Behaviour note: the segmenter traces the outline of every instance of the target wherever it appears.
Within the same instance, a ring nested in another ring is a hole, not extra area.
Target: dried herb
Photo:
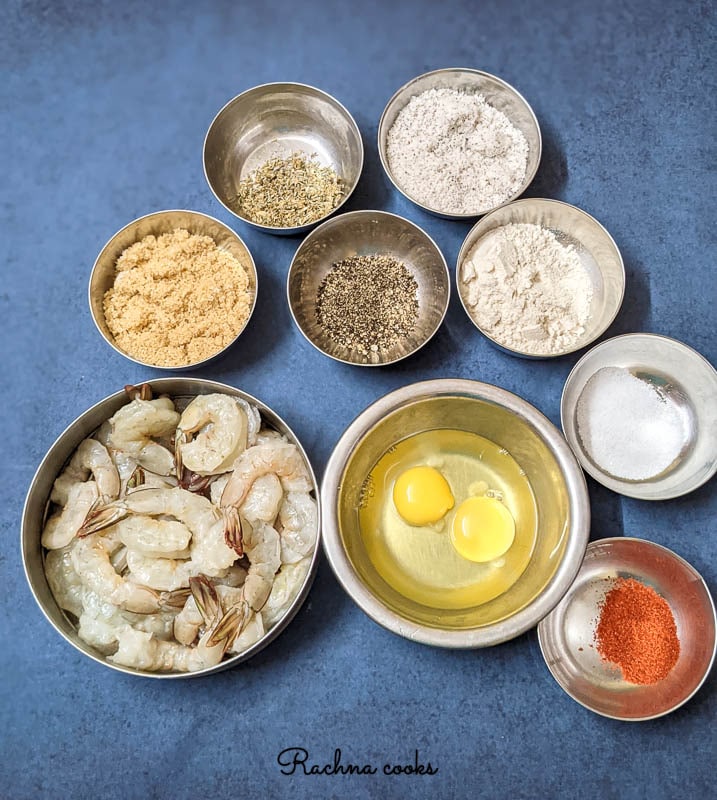
[[[316,302],[317,321],[335,343],[360,352],[365,356],[390,348],[409,335],[415,327],[418,316],[417,283],[405,265],[388,255],[353,256],[335,264],[319,286]]]
[[[287,158],[277,157],[269,160],[251,173],[239,183],[237,197],[238,211],[245,217],[258,224],[274,227],[295,227],[311,223],[333,211],[340,204],[344,191],[343,181],[331,167],[322,166],[314,153],[310,158],[298,152]]]

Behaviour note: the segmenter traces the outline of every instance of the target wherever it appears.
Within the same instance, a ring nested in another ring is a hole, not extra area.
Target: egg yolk
[[[395,482],[393,490],[393,500],[399,514],[410,525],[421,526],[436,522],[442,518],[454,505],[454,498],[448,483],[442,474],[434,468],[426,466],[417,466],[404,471]]]
[[[515,522],[509,510],[499,501],[491,497],[481,496],[468,498],[456,510],[451,531],[451,540],[458,553],[463,557],[471,561],[483,563],[499,558],[511,547],[515,536]]]

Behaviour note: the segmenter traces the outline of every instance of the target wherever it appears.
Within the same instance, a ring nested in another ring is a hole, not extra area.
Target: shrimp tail
[[[175,472],[183,488],[187,488],[182,482],[185,471],[182,458],[182,446],[188,442],[189,438],[184,430],[178,427],[175,434],[175,440],[174,444],[175,450]]]
[[[244,553],[242,533],[242,525],[238,509],[232,506],[228,506],[223,509],[223,513],[225,526],[225,541],[228,547],[234,550],[238,557],[242,557]]]
[[[189,578],[190,590],[197,607],[203,618],[206,625],[210,625],[215,621],[219,620],[222,615],[222,609],[220,601],[215,588],[211,581],[204,575]],[[216,631],[212,635],[216,635]]]
[[[127,490],[132,489],[136,489],[144,485],[146,478],[144,469],[139,465],[137,465],[128,479],[126,486]]]
[[[181,459],[178,460],[177,475],[181,475],[179,481],[179,485],[183,488],[194,493],[204,493],[211,482],[214,475],[202,476],[196,473],[192,472],[186,468],[181,466]],[[180,449],[177,449],[176,454],[179,459]]]
[[[226,639],[226,647],[231,648],[238,635],[242,632],[250,616],[251,610],[246,602],[242,602],[239,606],[234,606],[227,611],[217,624],[207,642],[210,647],[217,644]]]
[[[147,401],[152,399],[152,390],[149,384],[144,383],[139,386],[131,385],[132,384],[125,385],[124,389],[130,400],[138,399]]]
[[[172,591],[165,591],[160,593],[160,609],[164,611],[171,611],[183,608],[189,596],[190,592],[190,588],[182,588]]]
[[[113,525],[121,519],[125,518],[129,514],[129,510],[122,505],[116,503],[102,504],[95,503],[90,509],[84,521],[77,534],[78,538],[84,538],[89,535]]]

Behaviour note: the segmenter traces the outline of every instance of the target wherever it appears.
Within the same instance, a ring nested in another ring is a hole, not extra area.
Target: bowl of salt
[[[664,500],[687,494],[708,481],[717,470],[717,371],[704,357],[683,343],[661,335],[637,333],[614,337],[594,347],[576,364],[566,381],[561,400],[561,420],[564,434],[585,471],[601,484],[622,495],[645,500]]]

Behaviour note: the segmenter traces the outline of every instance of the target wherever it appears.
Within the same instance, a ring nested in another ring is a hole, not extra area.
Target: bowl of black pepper
[[[271,83],[252,88],[233,98],[217,113],[206,134],[203,151],[205,177],[217,200],[230,212],[251,226],[268,233],[288,235],[306,232],[341,207],[356,187],[363,165],[363,144],[357,124],[347,109],[331,95],[313,87],[297,83]]]
[[[431,339],[444,319],[450,297],[450,279],[446,262],[436,243],[419,227],[402,217],[384,211],[362,210],[339,215],[318,226],[298,248],[290,266],[287,282],[287,297],[294,321],[307,340],[325,355],[342,362],[362,366],[380,366],[394,363],[413,354]]]

